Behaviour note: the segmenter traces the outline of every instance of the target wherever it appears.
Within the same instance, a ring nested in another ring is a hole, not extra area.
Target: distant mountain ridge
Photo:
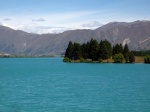
[[[129,46],[130,50],[150,50],[150,21],[136,21],[128,23],[124,22],[112,22],[105,25],[94,30],[86,30],[88,29],[82,30],[74,30],[66,31],[62,33],[58,34],[42,34],[42,35],[27,33],[23,31],[18,30],[14,30],[10,28],[4,26],[0,26],[0,52],[4,52],[12,54],[52,54],[52,55],[64,53],[67,47],[70,40],[73,42],[83,43],[88,41],[92,38],[93,38],[99,41],[102,40],[106,39],[114,45],[114,44],[119,43],[126,44],[126,42]]]

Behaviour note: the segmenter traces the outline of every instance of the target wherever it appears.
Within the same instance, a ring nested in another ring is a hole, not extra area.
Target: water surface
[[[63,63],[61,58],[1,58],[0,61],[0,112],[150,112],[150,64],[104,64],[82,63]]]

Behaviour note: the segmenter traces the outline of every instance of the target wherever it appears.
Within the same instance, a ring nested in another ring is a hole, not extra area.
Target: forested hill
[[[62,33],[58,34],[42,34],[42,35],[27,33],[22,31],[16,30],[11,29],[3,26],[0,26],[0,52],[20,54],[59,54],[64,53],[68,45],[69,41],[75,42],[80,44],[85,43],[91,40],[91,38],[95,39],[99,42],[106,39],[113,45],[120,43],[123,45],[128,44],[130,50],[149,50],[150,48],[150,21],[136,21],[134,22],[129,23],[121,22],[112,22],[105,25],[97,29],[93,30],[78,30],[66,31]]]

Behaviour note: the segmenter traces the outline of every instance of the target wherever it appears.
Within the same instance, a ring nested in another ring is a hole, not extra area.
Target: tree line
[[[150,50],[146,50],[142,51],[130,51],[136,56],[143,56],[150,55]]]
[[[65,55],[64,61],[77,60],[83,61],[84,60],[91,59],[91,61],[100,61],[112,58],[114,61],[115,62],[123,62],[125,59],[125,62],[134,62],[135,60],[135,58],[133,54],[129,49],[127,44],[124,46],[121,45],[123,44],[117,44],[112,47],[111,43],[106,40],[101,40],[98,44],[98,41],[94,39],[91,39],[89,42],[81,44],[77,43],[73,43],[70,41],[66,50]]]

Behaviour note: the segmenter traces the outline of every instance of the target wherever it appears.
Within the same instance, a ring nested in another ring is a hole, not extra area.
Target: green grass
[[[135,63],[144,63],[144,56],[135,56]]]
[[[144,56],[135,56],[135,62],[133,63],[144,63]],[[111,58],[109,59],[104,60],[100,63],[113,63],[115,61]],[[88,63],[99,63],[99,61],[93,61],[89,59],[88,59],[83,62]],[[71,60],[71,62],[75,63],[79,63],[81,61],[79,60]],[[125,63],[125,61],[122,62]]]

